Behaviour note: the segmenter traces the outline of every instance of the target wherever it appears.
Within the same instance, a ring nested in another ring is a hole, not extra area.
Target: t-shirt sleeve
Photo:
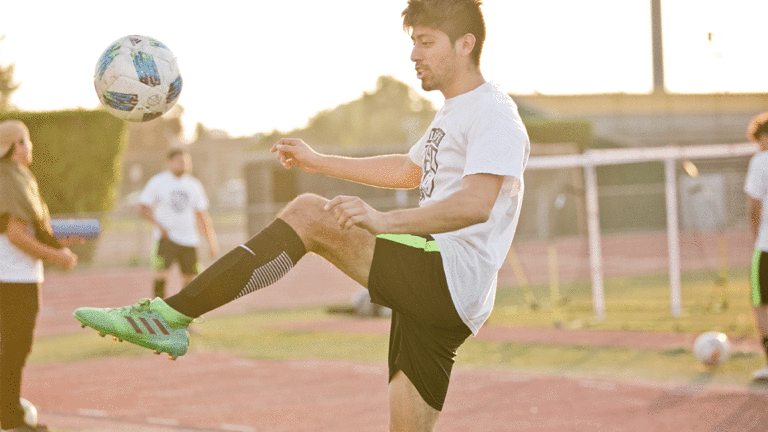
[[[766,174],[763,166],[765,158],[759,156],[755,156],[750,161],[744,187],[744,192],[748,195],[755,199],[762,199],[766,193]]]
[[[501,110],[491,109],[478,116],[469,129],[467,136],[468,143],[464,176],[475,174],[489,174],[512,177],[516,186],[512,192],[516,193],[521,181],[529,147],[529,140],[524,127],[518,116],[512,116]]]
[[[157,203],[158,195],[158,184],[157,177],[153,177],[145,186],[141,193],[139,197],[139,202],[144,205],[149,207],[153,206]]]
[[[424,154],[426,149],[422,138],[413,145],[409,151],[408,155],[412,162],[421,167],[423,166]]]

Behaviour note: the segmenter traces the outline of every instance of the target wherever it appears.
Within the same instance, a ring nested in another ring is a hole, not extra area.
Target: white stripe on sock
[[[287,273],[293,267],[293,263],[287,253],[283,252],[276,258],[264,265],[254,270],[253,274],[242,291],[238,294],[237,299],[258,290],[274,283]]]
[[[253,255],[255,255],[255,253],[250,249],[246,246],[245,245],[241,245],[239,246],[243,248],[252,254]]]

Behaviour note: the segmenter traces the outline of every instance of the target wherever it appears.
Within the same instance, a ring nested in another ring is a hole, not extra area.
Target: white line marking
[[[99,417],[103,418],[108,417],[108,413],[107,412],[102,410],[88,409],[84,409],[80,408],[82,409],[78,409],[78,413],[81,415],[93,417]]]
[[[237,425],[225,424],[221,424],[221,427],[223,430],[237,432],[257,432],[254,428],[246,426]]]
[[[160,418],[152,417],[148,417],[147,419],[146,417],[146,422],[152,424],[156,424],[172,426],[177,426],[180,424],[178,420],[172,419]]]
[[[596,381],[580,380],[579,385],[586,388],[591,388],[599,390],[608,391],[616,391],[617,385],[613,383]]]

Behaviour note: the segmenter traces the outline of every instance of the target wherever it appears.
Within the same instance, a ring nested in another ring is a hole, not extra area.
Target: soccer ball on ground
[[[24,398],[20,398],[20,402],[24,411],[24,421],[27,425],[32,426],[37,426],[38,422],[38,413],[36,407],[30,402]]]
[[[159,41],[150,37],[138,35],[129,35],[115,41],[107,47],[98,60],[94,75],[94,84],[98,97],[108,112],[121,119],[136,122],[142,122],[152,120],[164,114],[174,106],[181,92],[182,80],[176,58],[169,48]]]
[[[730,354],[730,344],[728,338],[725,334],[719,332],[711,331],[699,335],[695,340],[693,348],[694,354],[698,361],[706,366],[716,366],[725,362],[728,358]]]

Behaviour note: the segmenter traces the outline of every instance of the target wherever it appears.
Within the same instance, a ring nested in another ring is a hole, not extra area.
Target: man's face
[[[414,45],[410,59],[415,63],[415,68],[417,72],[417,78],[422,81],[422,88],[426,91],[446,89],[454,80],[458,66],[459,56],[446,33],[426,27],[413,27],[411,35]]]
[[[178,177],[190,172],[191,168],[191,158],[189,154],[185,153],[181,153],[176,155],[168,161],[168,166],[170,170],[174,175]]]

